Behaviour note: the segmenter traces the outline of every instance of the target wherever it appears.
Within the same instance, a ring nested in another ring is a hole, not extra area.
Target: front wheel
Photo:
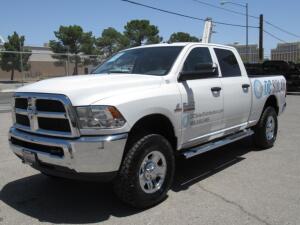
[[[277,113],[273,107],[267,107],[263,112],[259,122],[258,123],[254,129],[255,133],[254,136],[255,144],[260,148],[266,149],[272,147],[274,144],[276,140],[277,135],[278,127]]]
[[[124,202],[136,208],[147,208],[159,203],[166,197],[166,195],[172,184],[175,167],[175,163],[173,151],[171,145],[163,136],[156,134],[151,134],[143,137],[134,143],[125,156],[119,172],[119,174],[114,183],[114,190],[118,197]]]
[[[46,172],[41,172],[42,174],[49,178],[57,180],[62,179],[64,178],[57,176],[50,174]]]

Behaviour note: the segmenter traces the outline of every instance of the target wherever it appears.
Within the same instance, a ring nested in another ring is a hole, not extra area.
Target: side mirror
[[[218,77],[218,71],[217,66],[212,63],[199,63],[195,65],[195,70],[191,71],[184,71],[180,72],[180,75],[178,79],[179,81],[183,81],[197,79],[210,78],[214,77]]]

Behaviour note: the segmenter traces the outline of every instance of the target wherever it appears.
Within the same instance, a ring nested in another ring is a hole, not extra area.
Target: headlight
[[[79,125],[81,129],[100,128],[109,129],[122,127],[126,122],[122,115],[115,107],[111,106],[85,106],[83,107],[76,107],[76,109],[79,121]]]

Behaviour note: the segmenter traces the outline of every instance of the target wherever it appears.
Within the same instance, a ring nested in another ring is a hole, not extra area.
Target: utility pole
[[[212,18],[207,18],[205,22],[203,35],[202,38],[202,43],[209,43],[211,42],[211,38],[213,31],[213,25]]]
[[[263,52],[264,54],[263,45],[263,29],[264,31],[263,26],[263,14],[261,14],[259,18],[259,58],[261,62],[264,60],[264,56]]]
[[[4,45],[5,41],[5,40],[0,34],[0,45]]]

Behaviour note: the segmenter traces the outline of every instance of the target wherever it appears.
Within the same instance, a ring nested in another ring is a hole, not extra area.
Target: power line
[[[275,35],[265,30],[264,29],[264,33],[265,33],[277,40],[284,43],[288,43]]]
[[[219,9],[225,11],[226,11],[236,14],[246,16],[246,14],[241,12],[229,9],[216,5],[202,1],[198,0],[191,0],[198,3],[204,5]],[[257,19],[259,19],[259,17],[252,15],[247,15],[250,17]]]
[[[162,12],[187,18],[200,21],[206,21],[206,19],[195,17],[187,15],[180,13],[175,12],[163,9],[151,6],[129,0],[120,0],[122,1],[136,5],[151,9]],[[238,24],[227,23],[218,21],[213,21],[213,23],[223,25],[235,27],[246,27],[246,26]],[[257,28],[259,27],[253,26],[249,26],[249,28]]]
[[[218,6],[218,5],[213,4],[209,3],[199,0],[191,0],[193,1],[203,5],[209,6],[214,8],[229,12],[239,15],[247,16],[245,15],[247,14],[237,11],[233,10]],[[300,35],[298,35],[289,31],[286,30],[270,22],[271,21],[264,20],[265,23],[283,32],[295,37],[300,38]],[[259,17],[252,15],[247,15],[250,17],[255,19],[259,19]]]
[[[280,27],[276,25],[271,23],[271,22],[265,20],[266,23],[271,26],[283,32],[295,37],[300,38],[300,35],[295,34]]]
[[[244,16],[246,16],[246,14],[244,13],[229,9],[216,5],[199,0],[191,0],[198,3],[204,5],[219,9],[236,14]],[[264,20],[264,22],[271,26],[291,35],[298,37],[300,37],[300,36],[297,35],[283,29],[273,24],[268,21]],[[265,33],[272,37],[281,42],[287,43],[287,42],[276,36],[268,31],[264,30]],[[259,19],[259,17],[251,15],[248,16],[255,19]]]
[[[187,15],[180,13],[155,7],[153,6],[147,5],[129,0],[120,0],[129,3],[147,8],[166,13],[179,16],[190,19],[201,21],[206,21],[206,19],[196,17]],[[193,1],[212,7],[224,10],[233,13],[246,16],[246,14],[234,10],[228,9],[212,4],[208,3],[198,0],[193,0]],[[284,32],[297,37],[300,37],[300,36],[297,35],[283,29],[273,24],[268,21],[264,20],[267,24]],[[216,24],[231,26],[238,27],[246,27],[246,26],[238,24],[234,24],[221,22],[217,21],[212,21]],[[268,31],[264,30],[264,34],[265,33],[277,40],[284,43],[288,43],[287,42]],[[260,18],[252,15],[248,15],[251,17],[256,19]],[[260,27],[250,26],[248,27],[253,28],[258,28]]]

